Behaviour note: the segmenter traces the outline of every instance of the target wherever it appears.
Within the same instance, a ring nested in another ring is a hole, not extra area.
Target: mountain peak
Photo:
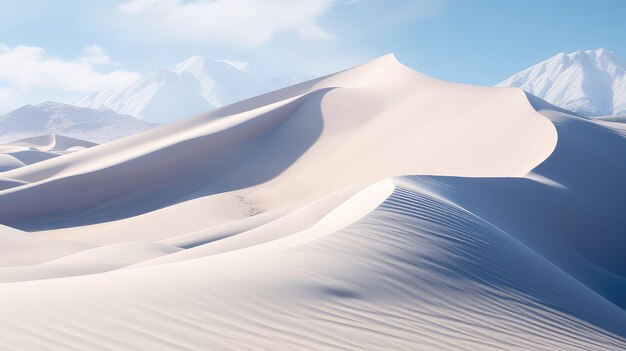
[[[497,86],[508,86],[520,88],[555,105],[584,116],[601,116],[626,114],[626,60],[610,50],[603,48],[592,50],[580,50],[570,53],[560,53],[545,61],[539,63],[514,75],[501,83]]]
[[[192,56],[187,59],[172,67],[171,70],[177,72],[187,71],[191,71],[203,69],[223,69],[236,71],[243,72],[241,68],[234,64],[226,60],[219,60],[206,56]]]
[[[612,51],[604,48],[599,48],[595,50],[590,50],[590,51],[595,53],[597,55],[595,56],[604,55],[614,55],[616,54]]]
[[[564,56],[566,56],[571,59],[584,58],[582,57],[591,58],[616,58],[620,57],[612,51],[604,48],[599,48],[594,50],[578,50],[574,52],[570,53],[560,53]]]
[[[401,64],[397,58],[394,53],[390,53],[383,55],[376,58],[364,64],[367,65],[390,64]]]
[[[33,106],[32,107],[39,110],[49,110],[63,108],[70,108],[75,109],[78,107],[58,102],[50,101],[46,101]]]
[[[130,115],[148,121],[162,123],[167,123],[215,108],[223,106],[279,88],[283,88],[282,80],[273,81],[268,79],[261,79],[238,68],[234,63],[205,56],[193,56],[171,67],[159,70],[122,89],[92,94],[76,102],[76,106],[95,108],[106,107],[116,112]]]
[[[187,59],[177,64],[172,67],[172,70],[176,71],[181,70],[181,68],[189,67],[193,66],[202,65],[210,65],[217,64],[220,62],[218,61],[206,56],[192,56]]]

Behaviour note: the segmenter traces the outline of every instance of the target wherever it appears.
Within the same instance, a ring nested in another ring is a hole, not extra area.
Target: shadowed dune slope
[[[442,196],[419,178],[398,178],[394,191],[378,208],[343,229],[307,240],[298,240],[298,245],[283,245],[287,237],[228,253],[183,261],[67,279],[0,284],[0,319],[5,347],[21,348],[136,349],[201,349],[207,345],[221,349],[343,349],[378,350],[382,348],[448,350],[507,349],[568,350],[575,349],[612,350],[626,347],[625,313],[502,231]],[[33,291],[47,291],[42,296],[32,296]],[[45,317],[46,323],[36,323]]]
[[[532,104],[555,124],[559,137],[556,149],[550,157],[536,168],[528,178],[475,179],[469,178],[450,178],[438,180],[449,190],[451,196],[464,207],[489,221],[530,246],[577,278],[620,306],[626,307],[626,261],[623,254],[626,249],[626,220],[622,205],[626,196],[624,181],[626,177],[626,167],[622,155],[626,154],[626,137],[596,121],[567,114],[538,99],[531,96]],[[550,182],[536,181],[532,175],[537,175]]]

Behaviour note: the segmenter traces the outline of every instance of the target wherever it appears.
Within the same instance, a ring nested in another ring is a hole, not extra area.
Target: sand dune
[[[0,257],[0,267],[5,267],[31,265],[41,263],[81,251],[90,247],[90,246],[78,243],[44,237],[19,231],[12,228],[0,225],[0,250],[2,250]]]
[[[626,167],[620,155],[626,151],[626,140],[623,136],[595,121],[565,114],[542,101],[531,97],[534,106],[553,121],[559,135],[559,142],[553,154],[533,171],[551,181],[560,184],[561,188],[530,181],[522,178],[486,179],[452,178],[441,181],[455,189],[454,197],[467,209],[479,215],[524,242],[578,279],[621,307],[626,307],[626,263],[623,258],[623,253],[626,248],[626,238],[623,234],[626,224],[621,205],[626,194],[626,189],[621,185],[626,176]]]
[[[415,72],[397,62],[393,56],[386,56],[362,66],[319,80],[298,85],[210,112],[180,123],[164,127],[67,156],[6,172],[6,177],[31,182],[28,186],[8,190],[0,198],[0,222],[23,229],[41,230],[64,226],[107,222],[156,210],[190,198],[231,192],[232,201],[222,201],[220,206],[242,218],[249,215],[306,202],[347,186],[364,186],[386,177],[401,174],[439,174],[465,176],[522,176],[548,156],[554,148],[557,136],[552,124],[533,110],[520,90],[471,87],[438,81]],[[53,195],[62,193],[67,200],[60,205]],[[455,95],[456,104],[445,104],[446,96]],[[372,167],[370,159],[376,159],[376,167]],[[502,115],[504,107],[511,111]],[[401,139],[398,133],[409,134]]]
[[[7,171],[24,166],[25,164],[22,162],[16,157],[10,154],[0,154],[0,171]]]
[[[123,242],[84,250],[76,253],[68,254],[56,259],[47,261],[41,264],[4,267],[0,268],[0,283],[28,281],[101,273],[129,266],[137,262],[148,261],[160,256],[174,253],[182,249],[162,244],[149,242]],[[31,255],[31,252],[22,252],[21,255]],[[28,248],[33,247],[29,244]]]
[[[610,303],[499,229],[437,194],[418,179],[400,178],[392,195],[376,209],[352,225],[328,235],[277,251],[251,248],[215,256],[68,279],[35,281],[0,285],[1,323],[9,332],[4,344],[13,347],[104,349],[201,349],[207,346],[223,349],[381,349],[510,349],[618,349],[626,346],[623,311]],[[35,299],[27,297],[31,291],[47,291]],[[47,324],[34,323],[40,317],[46,317]],[[63,296],[63,300],[52,300],[55,296]]]
[[[0,173],[12,186],[0,191],[0,246],[6,250],[0,270],[0,349],[183,350],[222,349],[358,350],[403,349],[461,350],[516,349],[568,350],[577,349],[613,350],[626,348],[625,275],[621,229],[626,227],[621,211],[626,168],[619,158],[626,145],[619,123],[575,117],[517,89],[477,87],[438,81],[407,68],[390,55],[354,68],[237,103],[171,125]]]
[[[39,136],[26,138],[8,143],[8,144],[13,145],[24,146],[41,151],[66,151],[74,147],[90,148],[98,144],[91,142],[65,136],[54,134],[46,134]]]
[[[5,178],[0,178],[0,190],[3,190],[22,185],[27,184],[27,182],[25,182],[13,179]]]
[[[4,172],[46,160],[65,154],[92,147],[98,144],[78,139],[68,137],[54,134],[45,134],[39,136],[16,140],[0,145],[0,172]]]

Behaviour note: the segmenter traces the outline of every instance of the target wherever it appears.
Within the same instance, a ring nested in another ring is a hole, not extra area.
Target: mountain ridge
[[[546,60],[536,64],[510,77],[497,85],[503,87],[518,87],[548,102],[583,116],[592,117],[618,115],[626,114],[626,60],[609,50],[601,48],[594,50],[580,50],[570,53],[560,53]]]
[[[0,141],[7,141],[48,134],[56,134],[97,143],[104,143],[150,129],[157,125],[106,109],[96,109],[81,107],[52,101],[48,101],[35,105],[26,105],[0,116],[0,129],[3,133],[0,137]]]
[[[96,108],[103,107],[147,121],[162,123],[168,123],[219,107],[224,106],[295,83],[293,80],[283,78],[277,79],[262,79],[248,73],[227,62],[213,59],[205,56],[192,56],[186,60],[166,68],[158,70],[143,77],[125,88],[95,93],[85,97],[74,103],[77,106]]]

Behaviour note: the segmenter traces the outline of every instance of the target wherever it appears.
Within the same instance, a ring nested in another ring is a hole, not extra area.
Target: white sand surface
[[[626,141],[618,123],[574,117],[517,89],[477,87],[439,81],[409,69],[389,55],[354,68],[237,103],[173,124],[0,173],[0,179],[12,185],[0,192],[0,261],[0,350],[84,350],[502,350],[616,350],[626,348],[626,263],[623,259],[625,218],[620,206],[624,196]]]

